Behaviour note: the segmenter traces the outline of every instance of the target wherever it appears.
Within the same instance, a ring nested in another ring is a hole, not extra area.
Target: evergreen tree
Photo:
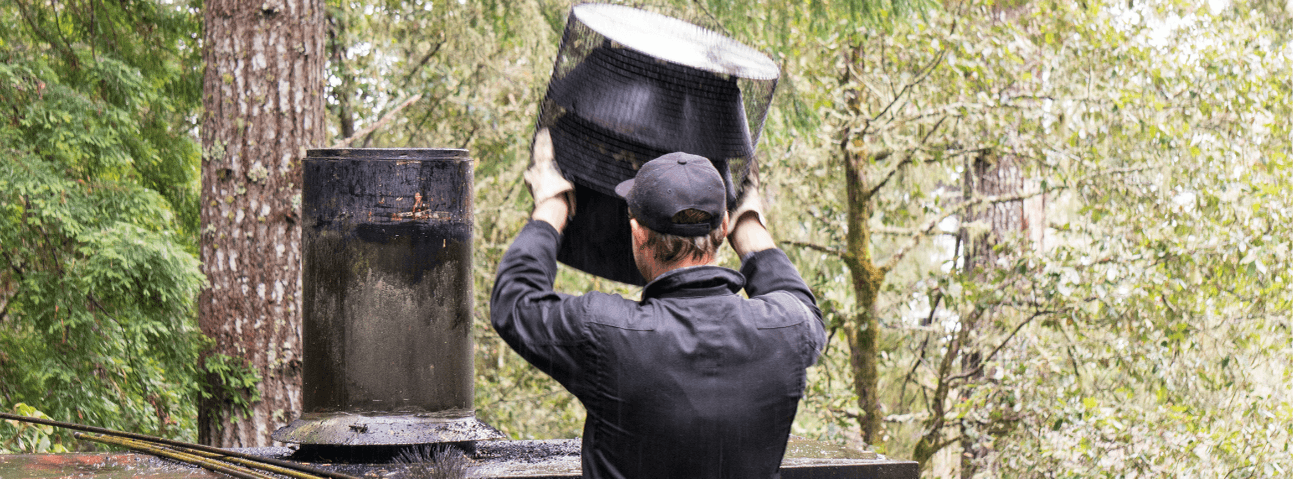
[[[196,20],[192,6],[145,1],[56,3],[19,0],[0,4],[0,410],[30,411],[33,407],[56,419],[179,437],[191,437],[196,399],[196,354],[202,342],[194,324],[192,298],[203,282],[195,254],[198,147],[191,134],[199,101]],[[58,449],[60,441],[16,444],[11,424],[0,424],[0,450]]]

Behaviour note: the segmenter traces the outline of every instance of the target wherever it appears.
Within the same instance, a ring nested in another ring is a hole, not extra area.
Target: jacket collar
[[[655,298],[702,297],[735,294],[745,286],[745,276],[734,270],[716,266],[691,266],[672,270],[662,274],[643,288],[642,302]]]

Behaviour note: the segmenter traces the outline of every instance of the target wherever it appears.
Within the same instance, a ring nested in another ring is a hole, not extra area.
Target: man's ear
[[[726,238],[730,230],[731,225],[730,222],[731,219],[729,213],[725,211],[723,219],[721,224],[722,232],[722,237]]]

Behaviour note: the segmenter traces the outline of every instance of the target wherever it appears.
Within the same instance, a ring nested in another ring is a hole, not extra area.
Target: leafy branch
[[[942,64],[948,51],[948,48],[942,48],[934,58],[918,70],[918,74],[911,81],[904,84],[900,91],[895,94],[891,101],[882,108],[880,112],[873,116],[865,122],[863,130],[859,132],[859,136],[865,137],[869,132],[870,125],[886,115],[894,106],[905,100],[911,89],[923,82],[938,66]]]
[[[260,400],[261,396],[258,386],[262,379],[258,369],[254,367],[244,358],[238,358],[219,353],[207,356],[203,361],[202,368],[211,379],[202,383],[201,394],[203,398],[230,403],[242,411],[245,417],[250,417],[252,410],[252,404]]]
[[[403,80],[403,85],[407,86],[412,80],[414,76],[423,67],[435,56],[446,43],[444,32],[441,32],[440,38],[435,44],[412,68],[411,67]]]
[[[1019,201],[1046,194],[1045,190],[1005,195],[997,195],[982,197],[977,197],[962,203],[929,221],[919,229],[918,234],[892,254],[888,259],[879,266],[880,270],[888,272],[893,269],[899,261],[926,238],[930,236],[939,223],[949,218],[962,214],[971,207],[983,204],[992,204]]]

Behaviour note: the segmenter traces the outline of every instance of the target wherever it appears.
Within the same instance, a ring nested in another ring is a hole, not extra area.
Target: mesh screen
[[[778,67],[764,54],[720,34],[677,19],[637,9],[615,5],[587,4],[572,8],[535,130],[550,128],[556,160],[566,176],[577,184],[577,214],[567,228],[558,260],[583,271],[630,284],[645,284],[632,259],[625,202],[614,194],[615,185],[633,177],[641,164],[669,152],[682,151],[709,158],[727,181],[729,205],[734,205],[742,179],[755,165],[756,147],[779,75]]]

